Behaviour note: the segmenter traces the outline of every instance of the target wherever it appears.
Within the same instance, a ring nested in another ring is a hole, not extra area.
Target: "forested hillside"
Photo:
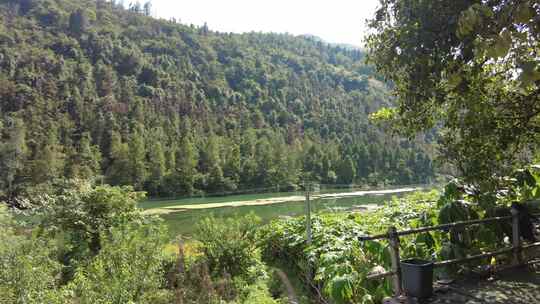
[[[297,186],[305,178],[331,184],[370,183],[405,184],[426,182],[433,177],[432,163],[421,141],[411,142],[386,135],[368,121],[368,114],[391,104],[391,99],[383,83],[375,79],[372,69],[363,62],[364,52],[357,50],[333,46],[309,37],[259,33],[239,34],[217,33],[205,27],[188,26],[147,16],[148,7],[135,5],[125,9],[109,1],[27,0],[0,0],[0,192],[8,199],[48,184],[61,177],[91,179],[114,185],[130,184],[153,195],[189,195],[199,191],[217,192],[270,187],[285,189]]]

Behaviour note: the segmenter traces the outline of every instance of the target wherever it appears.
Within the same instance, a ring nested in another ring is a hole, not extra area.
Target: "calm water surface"
[[[262,219],[265,223],[276,218],[286,216],[296,216],[305,214],[306,206],[305,201],[299,201],[297,202],[290,202],[276,203],[268,205],[212,208],[207,209],[189,210],[175,212],[161,215],[168,226],[171,237],[181,234],[185,236],[190,236],[194,231],[197,222],[206,217],[211,216],[222,218],[235,217],[253,213]],[[217,197],[207,197],[189,198],[173,200],[150,200],[140,203],[140,208],[147,209],[181,205],[215,203],[224,203],[236,201],[250,201],[258,199],[263,199],[292,196],[303,196],[304,192],[288,192],[286,193],[250,194],[242,195],[236,195]],[[380,204],[385,201],[390,200],[392,196],[400,196],[406,193],[395,193],[391,194],[372,194],[352,197],[334,198],[326,198],[312,199],[312,212],[344,211],[351,210],[367,204]],[[323,193],[347,193],[342,189],[337,190],[327,190]]]

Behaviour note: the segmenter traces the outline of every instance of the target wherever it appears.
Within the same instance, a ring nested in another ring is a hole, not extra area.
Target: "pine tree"
[[[2,125],[0,120],[0,138],[2,138],[2,131],[4,131],[5,137],[0,143],[0,188],[6,191],[3,196],[7,196],[8,199],[12,198],[14,194],[14,183],[16,179],[20,174],[24,168],[24,162],[27,156],[26,135],[26,129],[23,120],[18,118],[7,118],[5,126],[5,130],[2,130]],[[0,195],[2,194],[0,190]]]
[[[53,126],[49,131],[48,136],[35,153],[36,157],[32,162],[31,171],[30,175],[34,184],[38,184],[51,181],[57,177],[63,176],[66,156],[63,152],[62,147],[58,141],[58,130]]]
[[[111,134],[110,157],[110,164],[106,173],[107,178],[107,182],[113,185],[127,185],[131,184],[131,178],[130,173],[131,171],[129,153],[129,148],[127,144],[122,142],[121,136],[118,132],[114,131]]]
[[[100,166],[101,158],[101,154],[98,147],[91,144],[90,133],[84,133],[81,138],[79,142],[75,157],[72,159],[72,163],[70,166],[71,176],[84,179],[93,179],[101,175],[101,170]]]
[[[255,181],[256,185],[260,187],[269,186],[275,184],[275,179],[274,177],[275,173],[273,153],[273,148],[270,144],[267,138],[263,138],[257,143],[255,157],[257,165],[257,173]]]
[[[316,145],[312,143],[310,147],[304,153],[303,160],[303,170],[306,174],[308,179],[314,181],[321,181],[321,173],[323,170],[323,165],[321,161],[322,157],[322,154],[320,150]]]
[[[69,28],[71,32],[72,33],[76,35],[80,35],[85,32],[86,29],[88,25],[88,20],[83,10],[78,8],[75,12],[71,13],[69,20]]]
[[[241,166],[241,159],[240,150],[239,146],[232,142],[228,144],[226,153],[225,160],[223,168],[223,175],[236,185],[239,183]]]
[[[152,195],[160,195],[161,190],[161,186],[164,178],[166,174],[166,161],[165,154],[163,150],[161,142],[157,141],[153,143],[153,144],[150,150],[149,161],[150,176],[148,181],[149,183],[148,187]]]
[[[218,164],[216,164],[212,166],[208,175],[208,191],[211,193],[218,193],[223,192],[226,188],[226,184],[222,169],[221,168]]]
[[[176,168],[176,156],[177,150],[176,143],[170,145],[170,147],[166,149],[165,155],[165,159],[166,175],[170,174],[174,172]]]
[[[136,130],[131,134],[128,145],[129,149],[129,157],[130,167],[131,181],[133,185],[136,189],[142,189],[147,177],[146,154],[145,145],[140,131]]]
[[[110,65],[106,65],[101,62],[97,65],[95,74],[96,82],[96,87],[99,97],[112,96],[113,94],[114,86],[116,85],[116,81],[115,77],[114,72]]]
[[[197,172],[197,167],[198,159],[197,152],[194,146],[188,137],[184,137],[178,150],[177,149],[176,162],[176,173],[179,184],[181,188],[177,193],[181,193],[191,195],[194,191],[194,187],[195,179]]]
[[[105,121],[103,138],[101,142],[100,149],[102,153],[107,159],[103,162],[104,168],[107,168],[109,164],[113,158],[113,145],[118,144],[121,138],[119,133],[117,132],[119,128],[115,118],[114,114],[109,112],[105,114]]]
[[[200,171],[204,173],[209,173],[212,168],[216,165],[220,165],[219,144],[218,138],[214,134],[210,134],[207,139],[206,144],[202,150],[200,156]]]
[[[347,156],[341,163],[339,166],[338,171],[337,173],[339,182],[343,184],[349,184],[353,183],[356,173],[355,167],[351,157]]]

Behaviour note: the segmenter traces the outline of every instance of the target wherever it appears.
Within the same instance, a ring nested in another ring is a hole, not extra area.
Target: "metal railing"
[[[511,207],[511,216],[497,217],[476,220],[462,221],[452,223],[433,226],[399,231],[394,227],[389,227],[388,232],[384,234],[360,237],[360,241],[387,239],[389,243],[389,248],[391,260],[391,270],[380,273],[372,274],[367,276],[368,279],[378,279],[392,276],[392,284],[395,298],[399,297],[403,294],[402,285],[399,246],[400,248],[400,241],[399,237],[409,235],[439,230],[449,230],[455,228],[500,221],[512,220],[512,246],[495,251],[464,257],[464,258],[440,261],[434,262],[434,267],[442,267],[455,264],[459,264],[479,259],[492,257],[504,254],[512,253],[512,266],[524,265],[522,252],[524,250],[540,246],[540,242],[523,245],[521,241],[519,227],[519,219],[520,213],[518,209]]]

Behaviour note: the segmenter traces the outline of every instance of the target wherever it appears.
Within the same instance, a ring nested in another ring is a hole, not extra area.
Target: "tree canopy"
[[[440,130],[440,150],[443,157],[453,163],[468,181],[487,186],[496,184],[497,177],[507,174],[517,164],[531,161],[537,150],[538,136],[540,132],[540,56],[540,3],[536,1],[517,0],[507,1],[500,0],[486,1],[456,0],[436,1],[412,0],[381,0],[376,16],[369,24],[373,32],[368,38],[369,58],[379,72],[393,84],[398,106],[377,113],[374,117],[392,120],[406,133],[436,128]]]
[[[312,37],[257,33],[235,34],[214,32],[207,27],[196,27],[147,16],[151,8],[133,4],[130,10],[110,1],[24,0],[0,1],[0,138],[0,158],[2,198],[9,201],[28,192],[37,185],[52,183],[57,178],[79,178],[117,185],[133,185],[135,189],[149,191],[152,196],[189,195],[199,192],[222,192],[257,188],[288,189],[296,187],[305,176],[324,183],[424,183],[433,178],[434,172],[426,139],[411,141],[387,135],[368,120],[368,114],[392,102],[385,86],[364,61],[365,54],[361,50],[331,45]],[[346,171],[341,160],[348,160]]]

